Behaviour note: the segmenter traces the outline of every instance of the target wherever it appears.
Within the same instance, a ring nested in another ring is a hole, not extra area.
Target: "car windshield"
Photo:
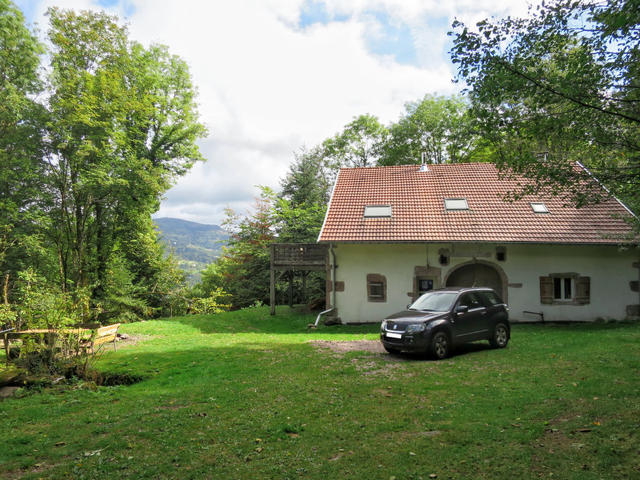
[[[429,292],[418,298],[409,308],[411,310],[423,310],[441,312],[449,311],[451,308],[458,294],[454,292]]]

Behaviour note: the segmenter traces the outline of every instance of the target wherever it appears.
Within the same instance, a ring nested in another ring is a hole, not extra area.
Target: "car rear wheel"
[[[449,354],[450,350],[450,343],[448,335],[445,332],[441,331],[435,333],[432,338],[429,350],[430,355],[434,358],[438,360],[446,358]]]
[[[495,327],[493,333],[490,343],[493,348],[504,348],[507,346],[509,339],[509,333],[508,329],[506,325],[502,323],[498,323]]]

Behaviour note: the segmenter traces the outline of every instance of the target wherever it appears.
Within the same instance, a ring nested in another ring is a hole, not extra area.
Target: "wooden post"
[[[9,365],[9,354],[10,350],[9,343],[9,337],[7,332],[5,332],[4,335],[4,342],[6,361],[6,365]]]
[[[276,306],[275,285],[274,257],[275,251],[274,253],[275,245],[271,243],[270,248],[270,315],[275,315]]]
[[[307,277],[309,273],[310,272],[306,271],[302,273],[302,295],[303,303],[307,303]]]
[[[290,271],[289,274],[289,307],[292,308],[293,306],[293,287],[294,275],[294,271]]]

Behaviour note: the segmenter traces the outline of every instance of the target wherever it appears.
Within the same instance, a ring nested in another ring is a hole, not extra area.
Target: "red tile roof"
[[[501,179],[497,169],[492,163],[428,165],[428,172],[420,172],[420,165],[363,168],[344,168],[340,170],[318,242],[487,242],[607,244],[621,243],[623,236],[631,233],[631,226],[623,220],[631,215],[620,202],[611,197],[601,203],[580,208],[565,206],[563,199],[546,195],[530,195],[513,202],[503,201],[505,194],[516,191],[523,178]],[[364,208],[368,205],[392,205],[392,218],[364,218]],[[444,206],[444,198],[467,198],[469,210],[447,211]],[[550,213],[533,213],[530,202],[543,202]]]

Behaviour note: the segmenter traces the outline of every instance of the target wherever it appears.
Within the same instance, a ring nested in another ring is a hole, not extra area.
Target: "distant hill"
[[[188,273],[190,284],[199,281],[199,272],[216,259],[222,253],[222,248],[226,243],[229,235],[219,225],[209,225],[173,218],[155,218],[154,222],[160,232],[161,239],[167,246],[167,252],[173,252],[179,261],[180,267]]]

